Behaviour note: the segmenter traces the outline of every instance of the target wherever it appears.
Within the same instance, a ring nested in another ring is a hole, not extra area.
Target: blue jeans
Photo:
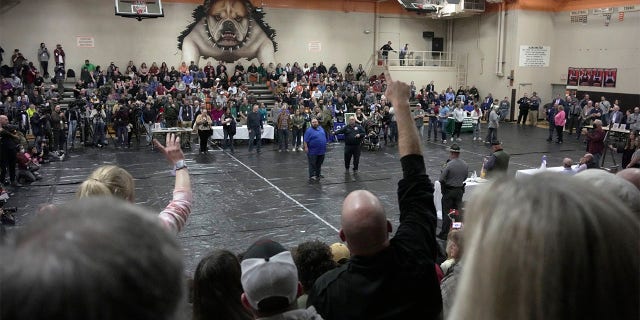
[[[476,139],[480,139],[480,124],[476,122],[475,122],[472,124],[473,128],[473,138]]]
[[[508,111],[509,110],[499,110],[500,121],[504,121],[506,118],[508,114],[507,115]]]
[[[601,158],[602,154],[600,153],[592,153],[594,162],[597,164],[596,168],[600,168],[601,166]]]
[[[434,118],[430,118],[429,121],[429,125],[427,134],[427,138],[429,139],[431,138],[431,134],[433,131],[434,140],[437,139],[437,132],[439,124],[438,120]]]
[[[116,131],[117,141],[118,144],[123,147],[127,145],[128,141],[128,130],[127,126],[118,126]]]
[[[448,119],[445,119],[440,121],[440,126],[442,138],[442,140],[446,140],[447,138],[447,129]]]
[[[154,127],[153,123],[145,123],[144,125],[147,133],[146,135],[146,139],[147,143],[151,143],[152,141],[153,136],[152,131],[153,127]]]
[[[75,138],[77,126],[77,120],[70,120],[68,124],[68,130],[67,141],[67,145],[74,145]]]
[[[488,128],[488,134],[485,141],[491,142],[495,140],[497,140],[497,128]]]
[[[105,127],[104,123],[99,122],[101,123],[95,123],[93,124],[94,128],[93,136],[94,144],[96,145],[101,144],[105,144],[105,130],[104,132]]]
[[[228,147],[233,153],[234,151],[234,135],[230,135],[228,131],[227,130],[223,130],[223,149],[227,149]]]
[[[321,167],[323,163],[325,157],[324,153],[323,155],[313,155],[307,154],[308,158],[309,177],[320,177],[321,173]]]
[[[397,122],[395,121],[390,121],[389,125],[390,131],[390,133],[389,140],[397,143],[398,141],[398,133]]]
[[[292,143],[294,146],[294,148],[301,148],[302,146],[301,137],[302,139],[302,129],[296,128],[294,127],[292,131],[293,136],[292,137]]]
[[[288,129],[278,129],[279,141],[279,150],[283,150],[283,151],[288,149],[289,139],[289,133]]]
[[[253,147],[254,141],[257,140],[257,151],[260,152],[261,146],[261,129],[259,128],[251,128],[249,134],[249,143],[248,141],[249,147],[249,152],[252,151]]]

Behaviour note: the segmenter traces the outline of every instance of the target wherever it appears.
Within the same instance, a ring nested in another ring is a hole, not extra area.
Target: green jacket
[[[493,153],[492,158],[488,161],[493,165],[486,169],[488,178],[493,178],[497,177],[501,175],[505,175],[508,169],[509,161],[511,156],[503,150],[501,149]]]

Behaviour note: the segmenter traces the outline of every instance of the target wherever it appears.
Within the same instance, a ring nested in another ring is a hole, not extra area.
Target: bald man
[[[633,184],[640,190],[640,169],[638,168],[628,168],[618,172],[616,175],[632,183]]]
[[[419,315],[421,319],[436,319],[441,312],[442,303],[438,281],[435,271],[436,243],[435,239],[436,211],[433,202],[433,185],[426,173],[420,140],[409,109],[409,85],[393,80],[386,74],[389,84],[385,93],[395,108],[399,134],[398,146],[404,178],[398,183],[398,199],[400,210],[400,224],[394,237],[390,239],[389,235],[392,231],[392,225],[387,219],[383,205],[377,197],[368,191],[358,190],[351,193],[345,198],[342,208],[340,238],[345,242],[351,253],[350,261],[340,267],[326,273],[317,280],[309,294],[307,306],[314,306],[323,319],[411,319]]]

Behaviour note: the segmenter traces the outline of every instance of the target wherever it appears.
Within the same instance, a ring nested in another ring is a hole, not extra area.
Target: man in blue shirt
[[[442,143],[446,143],[447,139],[447,130],[448,118],[450,115],[450,110],[448,105],[447,104],[443,104],[439,111],[439,118],[442,137]]]
[[[309,175],[310,181],[316,181],[323,177],[321,174],[321,167],[323,163],[326,151],[327,140],[324,129],[320,126],[317,119],[313,118],[311,121],[311,126],[306,131],[304,135],[304,149],[307,154],[308,159]]]

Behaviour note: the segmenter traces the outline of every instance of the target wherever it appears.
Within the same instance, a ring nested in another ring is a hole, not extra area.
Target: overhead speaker
[[[444,38],[433,38],[432,41],[432,51],[437,52],[442,52],[443,50],[444,42]]]
[[[424,31],[423,34],[423,38],[433,38],[434,36],[434,32],[426,31]]]

